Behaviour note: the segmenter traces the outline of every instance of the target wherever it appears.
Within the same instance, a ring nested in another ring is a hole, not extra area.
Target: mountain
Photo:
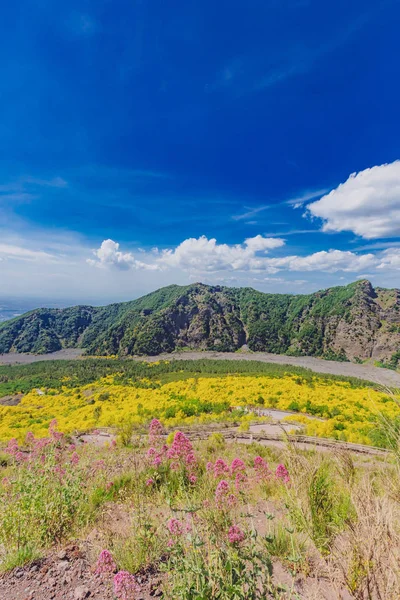
[[[61,309],[36,309],[4,323],[0,323],[0,353],[17,352],[47,353],[67,347],[82,347],[90,354],[153,355],[185,348],[234,351],[246,344],[251,350],[298,355],[312,355],[341,360],[363,360],[369,358],[397,363],[400,356],[400,290],[394,289],[373,288],[370,282],[364,280],[342,287],[336,287],[306,295],[268,294],[249,288],[232,288],[206,285],[199,283],[186,286],[171,285],[133,301],[101,307],[83,306]]]

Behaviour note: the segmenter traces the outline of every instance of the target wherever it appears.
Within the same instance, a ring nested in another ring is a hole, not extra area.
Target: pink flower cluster
[[[54,471],[57,475],[63,476],[66,470],[60,465],[68,461],[75,466],[78,464],[80,457],[75,451],[75,446],[71,444],[68,448],[63,433],[57,431],[57,422],[54,418],[49,425],[49,437],[45,438],[36,438],[32,432],[26,433],[26,445],[29,448],[20,448],[18,442],[15,438],[10,440],[5,451],[10,455],[18,462],[23,462],[27,463],[31,466],[39,463],[44,464],[48,456],[46,449],[51,448],[55,462]],[[66,456],[68,452],[72,453],[70,457]]]
[[[230,466],[226,463],[224,459],[218,458],[214,464],[212,462],[208,462],[206,466],[206,470],[211,473],[211,470],[216,478],[222,477],[228,475],[235,477],[239,473],[245,474],[246,470],[246,466],[242,460],[238,458],[234,458]]]
[[[228,538],[230,543],[233,544],[237,544],[242,542],[245,538],[245,534],[241,529],[240,527],[236,525],[232,525],[229,529],[228,534]]]
[[[159,449],[154,448],[156,447],[151,447],[149,448],[147,453],[147,457],[151,462],[152,466],[159,467],[162,463],[167,454],[168,446],[164,445]]]
[[[268,464],[265,460],[265,459],[260,456],[256,456],[254,460],[254,468],[256,473],[256,477],[257,481],[262,481],[270,479],[270,478],[272,474],[269,468]]]
[[[215,496],[215,501],[218,508],[222,509],[227,506],[231,507],[235,506],[237,500],[235,495],[231,493],[230,484],[225,480],[221,480],[218,484],[216,489]]]
[[[49,433],[51,438],[55,441],[60,441],[64,438],[64,434],[61,432],[57,431],[58,423],[57,419],[53,419],[50,423],[49,428]]]
[[[182,522],[175,518],[171,518],[167,523],[167,527],[169,531],[172,535],[179,536],[183,534],[184,530],[184,526]]]
[[[279,464],[276,469],[275,473],[275,477],[280,480],[284,483],[286,484],[290,482],[290,478],[289,473],[285,466],[283,464]]]
[[[136,596],[140,593],[140,587],[137,583],[135,577],[126,571],[120,571],[115,575],[113,585],[114,589],[114,593],[118,600],[134,600]]]
[[[80,458],[77,452],[74,451],[72,455],[71,456],[70,461],[73,465],[77,465],[79,463],[80,459]]]
[[[213,466],[213,471],[215,478],[218,478],[230,473],[229,465],[221,458],[218,458]]]
[[[154,446],[158,446],[162,444],[162,437],[164,433],[164,429],[160,421],[156,419],[153,419],[150,424],[149,429],[149,438],[150,444]]]
[[[180,463],[190,466],[196,464],[196,459],[193,451],[193,447],[189,439],[182,432],[178,431],[175,434],[171,447],[168,449],[167,454],[168,459],[174,461],[176,466]]]
[[[221,458],[218,458],[214,464],[210,462],[206,464],[206,470],[209,472],[213,472],[215,478],[229,476],[233,478],[235,482],[235,487],[238,492],[242,491],[248,480],[246,472],[246,464],[240,459],[235,457],[230,466]]]
[[[237,458],[236,458],[232,461],[231,466],[231,472],[232,476],[236,475],[238,473],[245,473],[246,469],[246,467],[244,463],[241,459]]]
[[[169,461],[169,465],[172,470],[177,470],[182,467],[186,472],[189,481],[193,486],[197,481],[196,470],[197,464],[197,460],[193,450],[193,447],[188,437],[179,431],[176,432],[172,443],[170,447],[162,443],[163,428],[161,424],[158,420],[154,419],[150,422],[149,438],[154,444],[147,450],[147,457],[151,465],[157,468],[161,466],[165,461]],[[154,484],[154,479],[150,478],[145,482],[148,486]]]
[[[112,555],[108,550],[104,549],[101,552],[98,558],[96,566],[96,574],[102,574],[113,573],[118,569]]]

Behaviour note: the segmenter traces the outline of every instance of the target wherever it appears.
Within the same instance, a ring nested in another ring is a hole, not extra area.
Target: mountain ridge
[[[308,355],[343,360],[360,360],[371,359],[392,362],[395,367],[400,357],[400,289],[374,288],[368,280],[361,280],[348,285],[330,288],[310,294],[300,295],[263,293],[251,288],[234,288],[196,283],[184,286],[172,285],[162,288],[135,300],[98,307],[83,305],[60,309],[39,308],[0,324],[0,353],[17,352],[47,353],[66,348],[81,347],[91,354],[152,355],[186,348],[207,350],[236,351],[246,344],[251,350],[293,355]]]

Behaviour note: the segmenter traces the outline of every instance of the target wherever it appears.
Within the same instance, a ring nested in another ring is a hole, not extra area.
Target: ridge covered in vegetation
[[[310,355],[339,360],[379,360],[390,366],[396,367],[400,357],[400,290],[374,289],[368,281],[360,281],[346,286],[332,288],[307,295],[267,294],[248,288],[233,288],[195,284],[187,286],[172,285],[130,302],[113,304],[105,307],[78,306],[64,309],[37,309],[0,325],[0,353],[18,352],[48,353],[65,348],[83,347],[89,355],[152,355],[190,348],[204,350],[235,351],[247,344],[250,350],[295,355]]]

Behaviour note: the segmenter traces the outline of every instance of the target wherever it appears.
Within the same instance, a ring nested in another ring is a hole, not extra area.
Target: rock
[[[70,563],[67,561],[69,560],[61,560],[57,565],[57,569],[60,571],[65,571],[70,569]]]
[[[87,587],[83,586],[80,586],[75,589],[74,594],[74,600],[84,600],[90,596],[90,591]]]
[[[66,551],[64,548],[57,553],[57,557],[61,560],[68,560],[68,556]]]

